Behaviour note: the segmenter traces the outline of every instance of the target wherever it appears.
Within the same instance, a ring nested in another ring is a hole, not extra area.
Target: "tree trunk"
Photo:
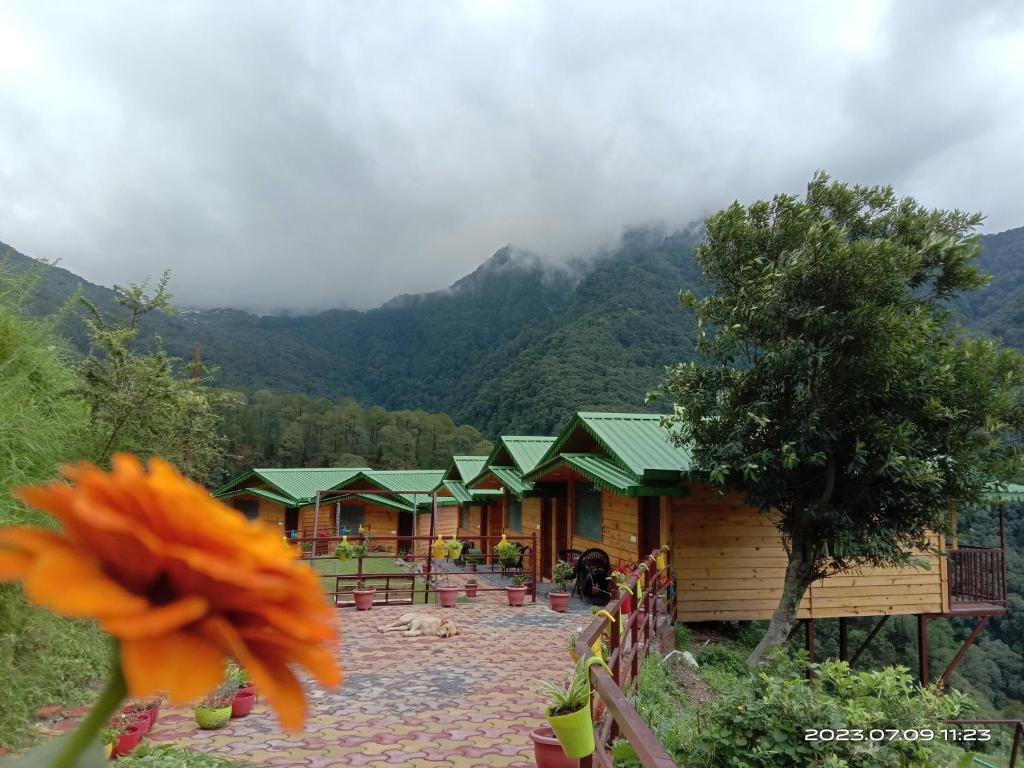
[[[814,565],[805,548],[794,541],[791,549],[783,587],[783,593],[778,606],[774,611],[767,630],[758,645],[746,660],[749,667],[757,667],[769,653],[785,645],[797,623],[796,614],[803,596],[814,579]]]

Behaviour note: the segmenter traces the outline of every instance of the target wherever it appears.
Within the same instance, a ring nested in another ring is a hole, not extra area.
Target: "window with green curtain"
[[[601,494],[600,490],[593,487],[577,484],[575,491],[574,518],[574,529],[576,535],[599,542],[602,541],[602,525]]]
[[[508,511],[508,529],[514,531],[521,532],[522,528],[522,502],[518,499],[510,499]]]
[[[460,521],[459,526],[464,529],[468,529],[470,526],[470,505],[464,504],[460,506]]]

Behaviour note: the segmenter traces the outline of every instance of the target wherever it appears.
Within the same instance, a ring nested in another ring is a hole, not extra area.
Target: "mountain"
[[[202,346],[204,362],[220,368],[219,383],[225,386],[309,394],[339,400],[346,396],[390,409],[421,408],[448,412],[458,423],[471,423],[486,433],[551,433],[573,410],[642,410],[644,393],[659,382],[665,365],[691,357],[696,328],[677,303],[679,289],[700,286],[699,273],[691,255],[699,232],[628,231],[616,248],[567,267],[553,267],[532,254],[506,247],[445,291],[399,297],[370,311],[336,310],[298,317],[264,317],[229,309],[148,316],[141,322],[143,336],[159,335],[171,353],[189,359],[196,342]],[[1024,227],[983,238],[982,266],[993,275],[992,285],[961,301],[960,309],[969,327],[1003,336],[1013,345],[1024,349]],[[83,282],[68,271],[55,267],[42,276],[33,309],[41,314],[55,309],[80,283],[84,294],[107,311],[117,307],[111,290]],[[68,334],[80,348],[86,341],[79,324],[69,323]],[[10,249],[7,257],[23,267],[36,263]]]

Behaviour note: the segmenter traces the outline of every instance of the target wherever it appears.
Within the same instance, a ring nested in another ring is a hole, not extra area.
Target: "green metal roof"
[[[1005,491],[992,491],[985,495],[989,500],[996,501],[1013,501],[1015,502],[1024,501],[1024,485],[1009,483],[1005,484]]]
[[[568,467],[592,481],[597,487],[628,496],[688,496],[689,488],[681,485],[671,485],[645,484],[632,476],[606,457],[595,454],[558,454],[550,460],[537,467],[532,474],[539,477],[561,467]]]
[[[487,456],[477,455],[455,455],[445,475],[445,479],[459,481],[464,484],[478,475],[487,461]]]
[[[533,468],[551,445],[556,438],[545,436],[512,436],[505,435],[500,436],[478,472],[472,477],[464,479],[465,484],[470,488],[485,476],[493,466],[504,467],[514,467],[520,475]]]
[[[469,503],[472,499],[471,495],[466,489],[463,483],[457,480],[445,480],[442,484],[449,492],[452,498],[456,499],[460,503]]]
[[[366,470],[365,468],[254,468],[217,489],[212,494],[217,497],[227,495],[241,483],[256,477],[274,487],[288,501],[282,502],[292,506],[304,504],[314,499],[317,491],[332,489],[337,485]]]
[[[440,486],[445,474],[445,470],[361,470],[337,485],[335,489],[342,490],[360,482],[365,482],[385,490],[398,491],[427,491],[427,493],[403,493],[397,496],[409,505],[416,505],[425,501],[430,502],[429,492]]]
[[[662,424],[663,416],[654,414],[578,412],[559,435],[538,463],[548,462],[564,450],[581,430],[590,436],[605,452],[607,456],[636,477],[667,476],[688,471],[691,464],[689,451],[672,443],[669,431]]]
[[[492,466],[487,470],[491,473],[516,496],[521,496],[524,491],[532,489],[532,484],[523,482],[522,477],[522,473],[513,467],[502,467]]]

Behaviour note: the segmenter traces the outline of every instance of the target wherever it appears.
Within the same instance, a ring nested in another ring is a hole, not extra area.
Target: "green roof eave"
[[[988,500],[997,503],[1002,503],[1010,501],[1015,502],[1024,501],[1024,485],[1008,483],[1003,484],[1004,490],[996,489],[987,492],[985,496]]]
[[[283,505],[287,507],[296,507],[296,502],[292,499],[262,488],[244,487],[215,496],[220,500],[224,500],[247,494],[258,496]]]
[[[503,495],[503,489],[468,489],[473,501],[490,501],[499,498]]]
[[[598,487],[621,495],[633,497],[642,496],[688,496],[689,488],[681,485],[669,485],[647,484],[623,470],[614,462],[603,456],[592,454],[570,454],[558,454],[538,467],[526,476],[528,480],[537,481],[551,472],[563,467],[569,468],[587,478]]]
[[[466,489],[463,483],[455,480],[444,480],[443,485],[449,492],[454,499],[461,503],[468,503],[472,500],[472,496]]]

